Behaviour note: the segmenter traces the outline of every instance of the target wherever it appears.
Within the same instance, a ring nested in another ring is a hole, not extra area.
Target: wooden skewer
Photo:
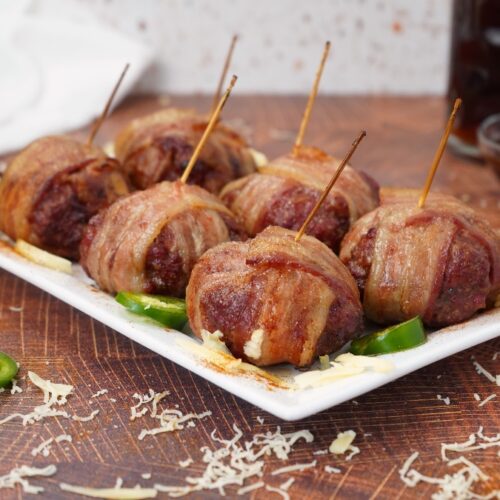
[[[439,145],[428,173],[426,181],[418,202],[418,207],[421,208],[423,207],[433,181],[436,172],[445,149],[449,135],[450,135],[457,112],[461,105],[462,101],[459,97],[455,101],[454,106],[449,118],[446,128]]]
[[[131,64],[127,63],[124,68],[109,97],[103,111],[98,119],[94,124],[90,133],[89,137],[87,141],[87,145],[91,146],[96,135],[103,123],[107,116],[116,93],[122,82]]]
[[[214,97],[210,113],[212,114],[216,107],[218,102],[219,102],[222,89],[232,58],[235,46],[238,39],[238,35],[234,34],[232,38],[231,42],[225,61],[223,68]]]
[[[205,130],[190,159],[190,160],[180,180],[182,183],[186,183],[189,176],[198,158],[200,153],[206,142],[211,132],[217,123],[220,114],[237,80],[237,76],[233,75],[229,86],[220,100],[216,108],[212,114]]]
[[[329,183],[324,190],[321,196],[311,211],[299,230],[294,240],[298,242],[305,232],[309,224],[326,198],[348,162],[357,148],[362,139],[366,136],[366,131],[362,130],[353,143],[350,149],[338,167],[335,173]]]
[[[296,155],[302,145],[305,132],[307,127],[314,102],[318,92],[319,83],[321,78],[324,67],[330,48],[330,43],[328,40],[325,45],[320,63],[316,73],[315,79],[303,116],[300,127],[293,149],[293,154]]]

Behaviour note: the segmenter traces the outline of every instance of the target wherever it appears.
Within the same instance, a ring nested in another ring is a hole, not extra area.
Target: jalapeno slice
[[[18,367],[16,362],[10,357],[6,354],[0,351],[0,387],[4,387],[13,380],[18,371]]]
[[[132,312],[140,315],[149,317],[170,328],[179,329],[183,327],[187,321],[186,305],[184,300],[177,298],[165,296],[126,292],[120,292],[115,296],[116,301]]]
[[[398,352],[416,347],[426,342],[426,334],[421,319],[417,316],[407,321],[378,332],[365,336],[355,340],[351,343],[350,352],[356,355],[374,355]]]

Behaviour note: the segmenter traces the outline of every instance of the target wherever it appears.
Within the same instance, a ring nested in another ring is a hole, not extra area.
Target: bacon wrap
[[[88,146],[68,137],[54,136],[40,139],[29,145],[15,157],[9,165],[0,183],[0,229],[13,239],[22,239],[56,254],[78,260],[78,249],[84,228],[90,218],[100,210],[129,192],[128,184],[117,161],[107,157],[98,147]]]
[[[229,210],[214,196],[197,186],[189,186],[177,181],[160,183],[146,190],[136,192],[118,201],[91,221],[81,245],[81,265],[102,289],[111,292],[123,291],[157,293],[182,296],[192,268],[201,255],[208,249],[237,235],[237,226]],[[162,261],[171,264],[162,267]]]
[[[191,111],[168,108],[134,120],[119,134],[115,142],[115,152],[134,186],[139,189],[144,189],[164,180],[173,181],[181,176],[207,125],[207,119]],[[244,140],[235,132],[219,123],[212,132],[200,155],[190,176],[189,183],[198,184],[213,193],[218,193],[227,182],[255,171],[255,163],[252,155]]]
[[[248,234],[254,236],[271,224],[291,229],[298,230],[339,166],[340,161],[329,156],[316,148],[302,147],[297,155],[290,154],[276,159],[268,165],[258,168],[259,172],[232,182],[225,187],[221,194],[222,199],[243,224]],[[379,204],[378,187],[374,181],[366,175],[347,165],[330,193],[308,228],[308,234],[315,236],[336,251],[343,237],[352,223],[364,214],[374,209]]]
[[[396,323],[419,315],[428,326],[444,326],[465,320],[488,303],[500,288],[500,240],[488,223],[471,209],[452,196],[430,193],[422,210],[416,206],[420,192],[413,190],[390,190],[384,198],[381,207],[361,218],[353,227],[343,241],[340,256],[342,261],[356,274],[363,268],[361,283],[365,313],[371,320],[384,324]]]
[[[192,330],[199,337],[202,330],[223,332],[225,343],[235,356],[260,366],[265,366],[285,362],[300,366],[309,366],[316,357],[337,350],[355,335],[362,326],[362,309],[356,284],[348,271],[328,247],[315,238],[305,235],[298,243],[294,240],[296,232],[276,227],[268,227],[254,239],[241,243],[226,243],[208,251],[195,266],[186,292],[188,316]],[[250,340],[253,332],[260,329],[264,331],[259,357],[249,357],[245,352],[245,344]]]

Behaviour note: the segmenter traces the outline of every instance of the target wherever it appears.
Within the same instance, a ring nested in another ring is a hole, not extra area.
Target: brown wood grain
[[[320,465],[314,469],[273,478],[268,472],[263,479],[271,485],[280,485],[289,475],[297,478],[289,491],[291,498],[321,499],[326,498],[428,498],[436,488],[422,485],[410,490],[400,481],[397,470],[413,451],[421,452],[416,468],[427,475],[443,474],[448,471],[439,458],[440,442],[463,441],[482,424],[487,434],[500,431],[500,396],[479,409],[474,392],[482,397],[499,392],[499,388],[473,370],[471,355],[493,373],[500,373],[500,354],[495,362],[491,356],[500,349],[500,337],[439,362],[370,393],[305,420],[292,423],[283,422],[164,359],[3,270],[0,274],[0,347],[21,362],[21,378],[30,370],[54,381],[72,383],[76,388],[67,405],[69,410],[85,415],[95,408],[101,411],[94,421],[83,424],[63,419],[49,419],[24,428],[18,419],[0,426],[0,476],[19,464],[57,464],[58,472],[54,477],[31,481],[45,487],[47,499],[72,498],[58,489],[59,481],[98,487],[111,486],[119,475],[127,485],[182,484],[185,477],[203,472],[200,447],[211,443],[209,436],[213,429],[226,438],[232,436],[232,424],[238,425],[248,438],[255,432],[274,430],[278,424],[286,432],[307,428],[316,436],[312,445],[298,444],[289,463],[309,462],[315,457]],[[445,105],[440,98],[319,97],[305,140],[341,157],[360,128],[366,128],[368,136],[353,159],[353,164],[372,174],[382,185],[419,187],[423,183],[444,123]],[[246,130],[255,146],[272,157],[290,149],[306,97],[234,96],[223,113]],[[500,181],[485,167],[446,153],[433,187],[460,196],[481,211],[496,227],[500,228]],[[211,410],[213,415],[182,431],[137,440],[142,423],[128,421],[133,392],[146,392],[150,387],[158,391],[169,389],[168,406],[178,405],[183,412]],[[125,121],[166,103],[156,98],[135,98],[119,108],[103,128],[96,142],[106,143]],[[312,456],[313,451],[327,448],[338,432],[354,428],[361,453],[348,462],[328,456]],[[25,413],[41,401],[41,393],[22,379],[23,393],[12,395],[7,391],[0,394],[0,418],[15,411]],[[481,492],[500,487],[499,459],[496,447],[470,456],[491,478]],[[73,435],[73,442],[54,445],[50,457],[32,457],[30,451],[42,441],[64,432]],[[176,104],[208,109],[210,98],[187,96],[171,99]],[[0,490],[1,499],[22,498],[21,490]],[[247,496],[254,498],[280,498],[275,494],[260,490]],[[323,469],[327,463],[341,468],[341,474],[328,474]],[[194,463],[183,470],[177,463],[192,456]],[[203,492],[192,498],[217,498],[217,492]],[[102,388],[110,392],[89,402],[90,396]],[[268,458],[267,472],[279,465],[275,458]],[[437,399],[437,393],[451,398],[449,407]],[[141,479],[144,472],[152,472],[152,480]],[[235,488],[227,489],[228,497],[235,496]],[[18,313],[9,307],[22,307]]]

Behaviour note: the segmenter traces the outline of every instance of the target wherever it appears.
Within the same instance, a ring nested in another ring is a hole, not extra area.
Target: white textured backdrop
[[[156,62],[140,85],[141,90],[171,92],[211,92],[214,88],[231,35],[236,32],[242,36],[235,52],[233,71],[239,75],[238,92],[308,92],[324,41],[329,38],[332,43],[331,57],[325,71],[321,91],[339,93],[403,93],[408,94],[443,93],[446,87],[447,75],[451,0],[112,0],[67,0],[90,8],[103,21],[152,45],[156,53]]]

